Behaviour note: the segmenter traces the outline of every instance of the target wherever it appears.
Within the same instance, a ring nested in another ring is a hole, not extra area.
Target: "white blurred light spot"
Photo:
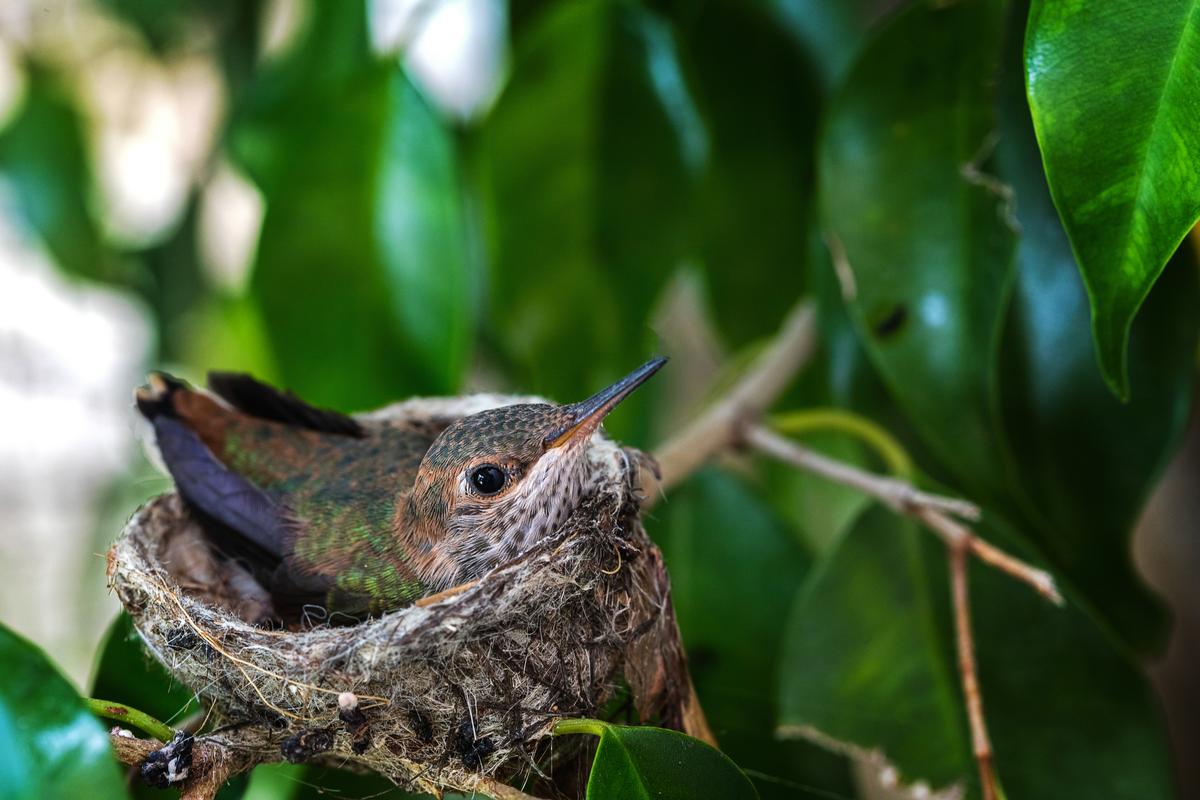
[[[919,306],[920,316],[926,325],[932,328],[941,327],[947,323],[949,316],[948,304],[944,295],[933,293],[924,297]]]
[[[181,214],[189,191],[212,145],[224,101],[221,77],[209,59],[193,58],[164,65],[131,48],[115,48],[102,54],[81,77],[91,113],[97,154],[98,180],[105,228],[114,239],[131,244],[147,244],[163,237]]]
[[[380,53],[401,52],[406,68],[430,97],[444,112],[467,120],[482,112],[494,99],[499,87],[503,64],[507,20],[504,4],[496,0],[370,0],[369,17],[373,46]]]
[[[423,13],[420,8],[426,0],[368,0],[368,11],[369,31],[374,50],[379,53],[386,54],[398,51],[411,36],[411,32],[418,15]]]
[[[89,657],[80,625],[98,626],[111,611],[113,601],[97,597],[98,581],[88,580],[104,568],[92,541],[95,499],[136,453],[130,429],[131,387],[139,383],[151,336],[148,316],[141,307],[116,291],[80,285],[61,276],[43,249],[14,224],[9,191],[0,183],[0,532],[0,616],[47,648],[75,674],[85,672]]]
[[[221,161],[203,192],[199,214],[199,249],[202,264],[216,285],[235,293],[240,293],[245,287],[255,253],[265,208],[264,199],[256,187],[227,162]]]
[[[0,183],[0,464],[20,464],[27,469],[39,464],[102,472],[121,466],[129,447],[126,408],[129,404],[130,380],[137,377],[148,349],[150,334],[144,311],[117,291],[74,284],[61,277],[45,252],[13,226],[7,187]]]

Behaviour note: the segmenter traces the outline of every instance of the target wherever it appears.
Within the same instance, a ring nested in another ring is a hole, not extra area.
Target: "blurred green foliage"
[[[1025,4],[815,0],[660,2],[513,0],[507,10],[508,58],[497,97],[468,119],[448,113],[394,50],[372,48],[370,5],[361,1],[300,3],[300,28],[280,53],[260,52],[270,3],[109,1],[105,10],[157,64],[197,53],[214,64],[228,106],[175,222],[147,243],[112,236],[97,189],[101,168],[77,71],[86,67],[31,46],[22,51],[25,97],[0,132],[0,169],[17,213],[67,275],[120,287],[143,300],[158,333],[156,357],[198,378],[208,368],[248,369],[321,404],[359,410],[418,393],[451,393],[482,386],[576,400],[663,348],[677,363],[612,419],[613,434],[648,448],[698,405],[710,374],[686,355],[702,339],[733,364],[764,340],[801,296],[813,296],[819,312],[819,349],[787,403],[850,409],[879,422],[906,444],[925,481],[985,506],[984,536],[1055,573],[1070,607],[1056,610],[1004,576],[972,567],[981,682],[1001,780],[1011,797],[1169,798],[1165,737],[1136,659],[1161,649],[1166,619],[1129,564],[1130,527],[1179,437],[1191,406],[1199,321],[1196,252],[1176,246],[1200,209],[1194,141],[1173,140],[1157,118],[1173,119],[1195,71],[1171,71],[1155,48],[1129,46],[1144,34],[1194,47],[1195,0],[1169,3],[1172,13],[1120,3],[1130,25],[1096,29],[1080,4],[1036,4],[1030,28]],[[694,477],[646,520],[667,558],[698,691],[719,739],[764,797],[854,797],[847,751],[880,750],[904,780],[979,792],[956,671],[942,551],[921,533],[846,489],[752,460],[738,476],[712,469]],[[218,163],[232,164],[259,192],[266,209],[244,289],[219,281],[201,258],[203,198]],[[105,639],[93,691],[171,718],[190,702],[140,650],[123,617]],[[258,798],[306,797],[324,791],[373,796],[387,787],[334,771],[286,766],[261,770],[227,794]],[[74,694],[55,679],[37,708],[0,691],[0,737],[50,729],[79,710]],[[662,333],[659,317],[680,275],[688,275],[691,334]],[[861,442],[826,432],[807,443],[846,461],[881,470]],[[42,657],[16,641],[0,653],[6,675],[26,675]],[[50,778],[13,760],[27,751],[0,747],[0,780]],[[1118,402],[1107,386],[1124,390],[1125,327],[1146,297],[1128,347],[1129,402]],[[1117,51],[1134,60],[1138,78],[1104,83]],[[91,750],[79,768],[105,786],[114,778]],[[633,756],[592,783],[631,780]],[[1104,372],[1097,369],[1089,324],[1096,329]],[[796,737],[841,744],[829,753]],[[85,745],[99,729],[78,721]]]
[[[71,685],[61,676],[38,649],[0,625],[0,663],[4,667],[0,690],[0,796],[14,800],[34,800],[51,797],[94,797],[98,800],[119,800],[125,793],[109,750],[104,726],[89,713]]]

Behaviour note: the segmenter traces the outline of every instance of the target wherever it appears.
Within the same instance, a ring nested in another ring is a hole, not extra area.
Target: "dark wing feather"
[[[367,434],[361,424],[349,416],[332,410],[318,408],[304,402],[289,391],[281,391],[246,374],[223,372],[209,372],[208,385],[213,392],[247,415],[323,432],[362,438]]]
[[[203,512],[236,531],[277,559],[283,557],[283,516],[279,507],[265,492],[240,475],[232,471],[218,460],[193,431],[178,420],[165,415],[158,415],[153,421],[159,450],[181,494]]]

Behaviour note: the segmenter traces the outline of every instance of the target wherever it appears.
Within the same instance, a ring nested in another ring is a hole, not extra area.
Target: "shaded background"
[[[713,382],[760,344],[804,292],[836,297],[829,259],[816,225],[814,177],[819,120],[869,30],[896,2],[655,3],[653,5],[436,0],[318,3],[289,0],[18,2],[0,10],[0,619],[42,645],[79,686],[86,687],[96,647],[117,609],[104,587],[102,554],[133,507],[169,485],[142,456],[129,394],[151,366],[200,382],[209,368],[248,370],[320,404],[356,411],[417,393],[510,390],[578,400],[656,352],[673,356],[672,365],[610,421],[612,434],[650,448],[702,403]],[[648,524],[667,551],[705,704],[732,746],[774,751],[748,766],[771,791],[788,796],[855,796],[848,763],[806,745],[771,743],[780,624],[806,571],[863,507],[855,498],[743,463],[700,476]],[[1198,654],[1197,437],[1192,438],[1153,498],[1137,539],[1139,566],[1173,607],[1175,636],[1152,670],[1170,725],[1182,791],[1198,797]],[[852,339],[834,337],[786,404],[825,404],[876,392],[875,407],[891,400],[855,371]],[[836,455],[877,467],[855,444],[818,441]],[[736,607],[715,586],[740,586]],[[891,411],[880,421],[904,428]]]

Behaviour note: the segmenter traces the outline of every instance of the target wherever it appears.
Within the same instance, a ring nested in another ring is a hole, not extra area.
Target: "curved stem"
[[[97,716],[123,723],[138,729],[164,743],[170,741],[175,734],[174,730],[162,722],[140,710],[121,703],[93,698],[84,698],[84,702],[90,711]]]
[[[837,408],[814,408],[787,412],[770,416],[767,421],[770,426],[781,433],[792,435],[801,435],[814,432],[832,431],[844,433],[853,436],[872,448],[886,464],[889,472],[900,478],[911,480],[914,474],[914,463],[905,449],[886,429],[866,417]]]
[[[569,718],[559,720],[555,725],[553,731],[554,735],[573,734],[587,734],[601,736],[608,724],[599,720],[584,718]]]

